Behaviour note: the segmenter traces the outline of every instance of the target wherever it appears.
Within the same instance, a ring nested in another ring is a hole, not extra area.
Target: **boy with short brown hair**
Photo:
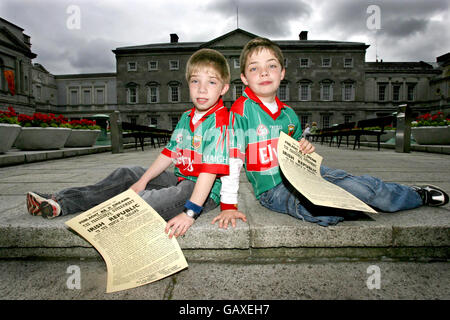
[[[310,203],[296,191],[294,187],[281,175],[277,157],[277,146],[280,130],[299,141],[299,148],[304,153],[312,153],[316,149],[309,141],[301,137],[302,131],[298,118],[294,110],[279,100],[276,95],[279,86],[285,75],[284,58],[278,45],[268,39],[257,38],[250,41],[244,48],[241,54],[241,79],[247,87],[243,95],[232,106],[230,112],[230,130],[231,134],[230,159],[230,175],[222,178],[221,203],[222,212],[212,222],[219,221],[219,227],[227,227],[230,222],[234,225],[236,217],[246,217],[237,210],[237,197],[240,170],[244,165],[248,179],[252,185],[256,197],[262,205],[273,211],[288,214],[297,218],[324,226],[334,225],[344,219],[340,217],[323,215],[323,209]],[[433,186],[411,187],[394,183],[386,183],[377,178],[369,176],[353,176],[342,170],[332,169],[322,165],[321,174],[324,179],[341,187],[369,205],[384,211],[391,212],[415,208],[422,205],[440,206],[448,203],[448,195],[442,190]]]
[[[227,61],[223,55],[217,51],[209,49],[201,49],[192,55],[187,64],[186,80],[188,81],[190,94],[194,107],[183,113],[171,137],[170,141],[158,157],[147,170],[141,166],[122,167],[115,170],[103,180],[91,186],[67,188],[51,195],[47,195],[31,192],[27,193],[27,207],[30,214],[51,218],[62,215],[85,211],[130,188],[136,192],[148,203],[167,221],[166,234],[171,229],[169,237],[184,235],[200,214],[216,207],[219,203],[221,183],[219,177],[229,173],[227,136],[229,116],[227,108],[223,104],[222,97],[229,88],[230,70]],[[174,173],[166,171],[173,161],[175,165]]]

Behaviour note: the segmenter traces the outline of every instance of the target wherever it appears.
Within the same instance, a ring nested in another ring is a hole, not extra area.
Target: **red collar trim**
[[[209,116],[214,113],[219,109],[222,107],[224,107],[223,102],[223,101],[220,97],[219,99],[214,107],[210,108],[208,112],[205,114],[203,116],[194,126],[192,121],[195,111],[195,107],[191,109],[189,114],[190,120],[190,128],[193,133],[201,123]]]
[[[279,100],[277,96],[275,98],[278,108],[278,110],[274,115],[264,104],[255,94],[248,86],[244,91],[247,96],[252,100],[259,104],[262,109],[270,116],[275,120],[276,120],[281,113],[281,109],[284,108],[284,104]]]

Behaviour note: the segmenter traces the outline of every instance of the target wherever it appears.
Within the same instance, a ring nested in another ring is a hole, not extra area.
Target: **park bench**
[[[144,151],[144,142],[146,138],[150,138],[150,143],[153,147],[160,146],[167,143],[170,139],[172,132],[169,130],[159,129],[152,127],[135,124],[121,121],[119,111],[114,111],[110,116],[111,139],[112,153],[119,153],[123,152],[123,138],[132,137],[135,141],[135,148],[137,149],[139,143],[141,147],[142,151]]]
[[[353,136],[355,137],[353,149],[358,145],[358,150],[360,147],[360,139],[362,135],[371,135],[377,137],[377,146],[380,151],[380,136],[385,134],[385,127],[391,125],[396,117],[393,116],[384,116],[386,117],[381,117],[369,119],[362,120],[358,121],[357,125],[355,129],[349,131],[349,136]],[[379,126],[380,130],[375,130],[371,128]]]
[[[161,129],[157,129],[157,128],[134,124],[126,122],[121,122],[123,131],[122,135],[124,138],[129,137],[133,137],[135,140],[135,146],[136,150],[139,143],[143,152],[144,150],[144,144],[145,138],[150,138],[150,143],[152,147],[156,147],[157,144],[159,147],[166,144],[169,140],[172,132],[168,130]]]
[[[331,127],[321,129],[317,134],[312,135],[312,139],[314,142],[314,138],[317,141],[319,137],[321,140],[321,144],[323,144],[324,140],[329,138],[329,145],[331,146],[335,138],[336,138],[336,142],[339,148],[343,137],[346,136],[347,138],[347,146],[348,144],[348,136],[350,131],[354,128],[355,124],[355,122],[348,122],[350,123],[346,123],[335,125]]]

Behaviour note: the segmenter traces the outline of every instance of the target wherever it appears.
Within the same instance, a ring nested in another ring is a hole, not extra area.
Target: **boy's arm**
[[[172,159],[168,157],[161,153],[144,174],[137,182],[130,187],[133,190],[137,193],[144,190],[149,181],[158,176],[170,166],[172,162]]]
[[[205,202],[208,196],[215,181],[216,174],[208,173],[200,173],[195,185],[194,189],[190,198],[190,201],[197,205],[201,207]],[[183,236],[192,225],[195,220],[183,212],[178,215],[167,222],[165,230],[167,234],[171,228],[172,229],[169,235],[169,238],[172,238],[173,234],[176,237]]]

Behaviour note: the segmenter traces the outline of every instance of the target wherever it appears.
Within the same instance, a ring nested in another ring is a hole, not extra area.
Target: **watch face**
[[[193,218],[195,214],[193,210],[187,210],[186,213],[189,217]]]

